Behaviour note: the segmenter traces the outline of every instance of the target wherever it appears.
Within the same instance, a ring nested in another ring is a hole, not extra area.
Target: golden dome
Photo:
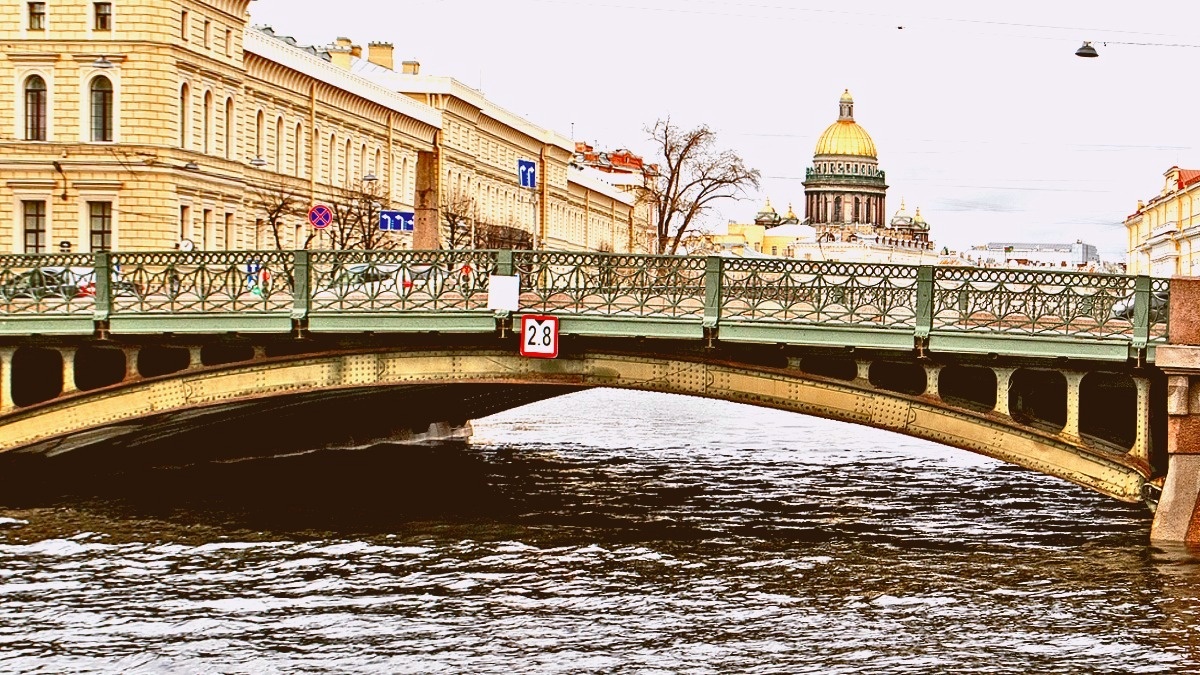
[[[814,155],[839,155],[877,158],[876,146],[865,129],[852,120],[839,120],[829,126],[822,134],[818,140]]]
[[[835,155],[877,158],[876,148],[868,133],[854,121],[853,110],[853,100],[847,88],[839,100],[839,119],[829,126],[820,137],[816,146],[814,155]]]

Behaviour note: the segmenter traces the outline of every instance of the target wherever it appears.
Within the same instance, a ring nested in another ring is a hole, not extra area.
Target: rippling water
[[[1199,672],[1200,567],[1188,552],[1149,547],[1149,513],[1052,479],[961,452],[882,432],[774,411],[688,398],[602,390],[579,393],[479,421],[470,445],[388,446],[231,463],[52,477],[7,474],[0,500],[0,669],[6,672],[237,673],[355,672],[422,673],[984,673]]]

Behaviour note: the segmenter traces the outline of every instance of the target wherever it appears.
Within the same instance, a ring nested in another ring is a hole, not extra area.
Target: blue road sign
[[[414,212],[408,212],[385,210],[380,212],[378,225],[378,229],[384,231],[405,231],[412,232],[414,229],[414,224],[415,216]]]
[[[322,229],[331,224],[333,218],[333,214],[331,210],[328,206],[321,204],[317,204],[312,207],[308,213],[308,218],[313,227],[317,229]]]
[[[537,175],[535,162],[531,160],[518,159],[518,170],[520,187],[525,188],[537,188]]]

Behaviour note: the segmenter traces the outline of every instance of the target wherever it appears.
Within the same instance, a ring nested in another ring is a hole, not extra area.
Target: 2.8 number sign
[[[521,340],[520,355],[538,358],[556,358],[559,350],[559,331],[558,318],[551,316],[523,315],[521,319]]]

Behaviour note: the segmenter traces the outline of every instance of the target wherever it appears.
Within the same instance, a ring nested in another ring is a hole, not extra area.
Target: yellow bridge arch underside
[[[808,376],[798,371],[738,364],[612,353],[586,353],[552,359],[533,359],[495,350],[430,352],[398,350],[361,353],[340,353],[268,359],[235,365],[191,370],[159,378],[133,381],[96,391],[75,394],[0,417],[0,453],[149,416],[284,395],[383,386],[426,384],[481,383],[609,387],[700,396],[790,411],[884,429],[971,451],[1073,482],[1123,501],[1141,501],[1145,470],[1125,455],[1092,448],[1082,441],[1018,425],[1006,417],[953,408],[934,398],[889,393],[847,382]]]

